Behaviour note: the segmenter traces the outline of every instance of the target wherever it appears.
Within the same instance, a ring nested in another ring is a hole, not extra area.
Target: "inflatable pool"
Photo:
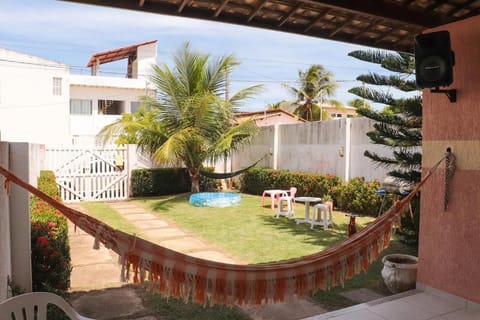
[[[241,199],[241,195],[239,193],[221,192],[203,192],[199,193],[195,193],[190,196],[189,202],[192,206],[201,207],[226,207],[240,204]]]

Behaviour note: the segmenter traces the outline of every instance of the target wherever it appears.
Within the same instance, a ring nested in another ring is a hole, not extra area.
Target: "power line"
[[[14,63],[24,65],[25,67],[34,66],[45,68],[54,68],[63,69],[70,68],[71,70],[84,71],[89,71],[89,68],[78,66],[70,66],[54,62],[50,64],[45,62],[34,62],[3,59],[0,58],[0,62]],[[248,82],[252,83],[256,82],[261,83],[294,83],[298,81],[294,79],[283,79],[279,80],[256,72],[253,72],[249,70],[244,68],[245,70],[256,74],[263,77],[268,78],[267,80],[261,79],[243,79],[231,78],[230,81],[237,82]],[[106,74],[119,75],[124,75],[127,73],[106,69],[108,70],[100,70],[100,73]],[[344,79],[340,80],[336,80],[336,82],[355,82],[358,80],[350,79]],[[144,74],[138,74],[141,76],[147,77],[150,75]]]

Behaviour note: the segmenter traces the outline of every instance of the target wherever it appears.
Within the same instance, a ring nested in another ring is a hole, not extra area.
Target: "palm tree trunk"
[[[191,193],[196,193],[200,192],[200,170],[197,168],[189,168],[188,170],[192,181],[191,186]]]

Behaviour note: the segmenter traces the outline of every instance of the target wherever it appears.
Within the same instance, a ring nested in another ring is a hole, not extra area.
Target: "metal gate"
[[[63,202],[94,201],[119,200],[128,198],[128,161],[127,148],[119,147],[96,148],[72,146],[52,147],[46,146],[46,167],[54,171]]]

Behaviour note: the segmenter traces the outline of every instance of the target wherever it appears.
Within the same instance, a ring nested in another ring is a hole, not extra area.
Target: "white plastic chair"
[[[333,219],[332,212],[331,208],[329,204],[325,204],[321,203],[323,204],[316,204],[314,207],[314,212],[313,217],[311,221],[311,228],[312,230],[315,224],[319,224],[323,225],[324,230],[328,230],[328,225],[334,224],[333,223]]]
[[[33,292],[20,295],[7,299],[0,303],[0,320],[47,320],[47,305],[54,305],[63,310],[68,317],[73,320],[94,320],[94,319],[81,316],[62,298],[60,296],[46,292]]]
[[[289,191],[288,190],[288,194],[292,199],[293,203],[295,203],[295,195],[297,191],[297,188],[295,187],[291,187]]]
[[[280,215],[284,215],[290,218],[293,217],[294,211],[294,196],[295,192],[296,192],[296,188],[291,188],[289,192],[285,192],[278,198],[278,202],[276,218],[279,218]],[[285,203],[286,206],[284,210],[283,203]],[[293,192],[293,196],[292,193],[292,189],[294,189]]]

